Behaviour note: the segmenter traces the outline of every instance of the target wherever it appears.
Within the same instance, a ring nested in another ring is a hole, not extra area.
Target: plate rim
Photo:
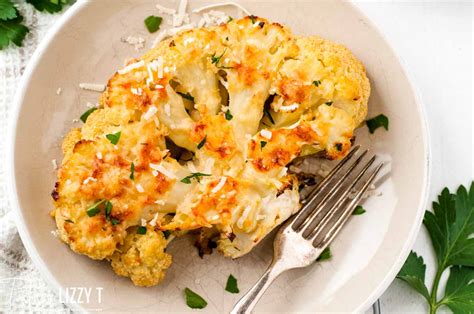
[[[53,290],[54,293],[60,293],[64,295],[66,288],[61,285],[50,271],[31,240],[31,235],[26,225],[17,193],[17,184],[15,174],[15,140],[17,133],[17,126],[27,87],[31,79],[31,75],[37,66],[41,57],[51,42],[66,22],[89,4],[88,0],[79,0],[67,10],[49,30],[34,52],[24,72],[10,110],[10,121],[7,129],[6,166],[8,199],[21,240],[29,256],[41,275]],[[421,126],[421,136],[424,144],[423,151],[425,157],[424,168],[423,188],[417,210],[417,215],[409,234],[396,260],[394,260],[390,269],[376,287],[359,306],[355,308],[353,312],[362,312],[366,310],[383,294],[394,279],[401,268],[414,244],[422,224],[431,186],[432,156],[430,135],[426,112],[420,93],[414,82],[413,76],[404,62],[397,53],[386,36],[365,12],[353,2],[339,0],[343,5],[347,5],[357,12],[379,36],[399,63],[402,72],[406,77],[410,88],[414,96],[417,110],[419,114]],[[79,303],[69,302],[64,303],[73,311],[88,312]]]

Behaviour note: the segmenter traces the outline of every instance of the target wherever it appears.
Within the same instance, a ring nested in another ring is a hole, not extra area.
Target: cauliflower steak
[[[255,17],[247,17],[218,26],[184,31],[163,41],[139,59],[134,60],[114,74],[100,100],[100,106],[88,116],[82,128],[70,130],[63,143],[64,157],[52,195],[55,208],[53,212],[61,239],[76,252],[97,260],[108,259],[117,275],[130,277],[135,285],[150,286],[158,284],[171,264],[171,257],[166,251],[166,244],[174,237],[195,229],[216,241],[218,250],[226,256],[236,258],[246,254],[263,238],[300,208],[297,177],[287,172],[287,165],[297,157],[318,152],[331,159],[340,159],[350,150],[354,130],[366,117],[370,86],[363,66],[347,48],[316,36],[309,37],[295,36],[285,26]]]

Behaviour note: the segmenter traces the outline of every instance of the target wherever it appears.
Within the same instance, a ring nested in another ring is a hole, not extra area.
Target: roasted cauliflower
[[[307,154],[319,153],[330,159],[342,158],[350,149],[354,130],[366,117],[370,86],[363,66],[347,48],[316,36],[308,37],[295,36],[285,26],[255,17],[247,17],[218,26],[184,31],[163,41],[139,59],[132,61],[112,76],[100,100],[100,107],[89,115],[82,128],[72,130],[63,142],[64,157],[53,194],[55,218],[61,239],[76,252],[94,259],[108,259],[117,274],[130,277],[135,285],[148,286],[159,284],[171,262],[171,256],[165,252],[167,241],[164,234],[180,235],[189,231],[209,230],[203,233],[217,243],[218,250],[228,257],[237,258],[247,253],[272,230],[300,209],[297,177],[287,172],[287,166],[294,158]]]

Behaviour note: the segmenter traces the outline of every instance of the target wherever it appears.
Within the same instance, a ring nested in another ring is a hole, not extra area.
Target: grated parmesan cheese
[[[146,226],[147,222],[145,219],[141,218],[141,226]]]
[[[218,184],[211,190],[211,193],[215,194],[216,193],[225,185],[227,178],[226,176],[222,176]]]
[[[157,171],[168,177],[172,179],[176,179],[177,178],[173,172],[169,170],[168,170],[161,165],[160,164],[156,164],[150,163],[149,165],[152,169]]]
[[[241,228],[243,227],[243,224],[247,218],[250,213],[250,212],[252,209],[252,208],[249,204],[244,210],[240,218],[238,219],[237,224],[238,227]]]
[[[92,181],[92,182],[96,182],[97,180],[97,179],[93,177],[90,177],[86,178],[83,182],[83,184],[87,184]]]
[[[126,39],[122,38],[121,41],[130,45],[133,46],[136,51],[138,51],[143,48],[144,48],[145,44],[145,39],[139,36],[128,36]]]
[[[156,213],[153,218],[149,223],[152,227],[156,226],[157,218],[158,220],[158,213]]]
[[[169,8],[162,6],[158,4],[156,4],[156,8],[157,8],[159,13],[170,15],[172,15],[176,14],[176,10],[174,9]]]
[[[100,160],[102,160],[103,157],[101,152],[97,152],[96,155],[96,157]]]
[[[264,129],[260,131],[260,135],[265,138],[269,140],[271,140],[272,136],[272,132],[266,129]]]
[[[299,104],[297,103],[295,103],[290,105],[284,106],[282,106],[278,108],[279,111],[288,112],[290,112],[298,109],[299,108]]]
[[[104,84],[86,83],[80,83],[79,86],[81,89],[91,91],[101,92],[105,91],[106,86]]]
[[[121,74],[125,74],[135,69],[137,69],[143,67],[145,64],[143,60],[138,61],[140,62],[136,62],[128,65],[122,69],[118,70],[118,73]]]
[[[174,15],[173,16],[173,25],[174,27],[181,26],[183,23],[186,15],[186,10],[188,2],[187,0],[181,0],[178,7],[178,12]]]
[[[158,84],[154,86],[156,87],[154,88],[159,89],[163,89],[164,87],[162,85]]]
[[[150,120],[157,112],[158,111],[156,107],[152,105],[143,116],[144,119],[146,120]]]
[[[193,162],[192,161],[188,161],[187,164],[187,166],[190,171],[190,172],[194,173],[198,172]]]
[[[140,95],[138,96],[142,95],[142,89],[140,88],[133,88],[132,86],[131,91],[131,93],[135,95]]]
[[[157,200],[153,203],[160,205],[165,205],[166,203],[166,201],[162,199],[158,200]]]
[[[58,168],[57,160],[56,159],[52,159],[54,160],[51,160],[53,168],[53,170],[57,170]]]
[[[142,185],[140,184],[136,184],[136,188],[138,192],[143,193],[145,191]]]

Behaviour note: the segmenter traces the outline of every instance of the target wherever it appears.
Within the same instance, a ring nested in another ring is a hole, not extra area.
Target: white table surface
[[[432,169],[430,195],[430,205],[444,186],[455,189],[461,184],[468,185],[474,177],[473,168],[473,51],[473,2],[439,1],[408,2],[394,1],[357,1],[356,3],[383,32],[404,62],[422,98],[427,116],[430,130],[432,159]],[[427,313],[428,308],[420,296],[402,282],[395,280],[381,298],[381,313],[395,312],[402,313]],[[435,261],[429,237],[423,226],[413,249],[424,257],[427,267],[427,281],[431,284],[435,269]]]

